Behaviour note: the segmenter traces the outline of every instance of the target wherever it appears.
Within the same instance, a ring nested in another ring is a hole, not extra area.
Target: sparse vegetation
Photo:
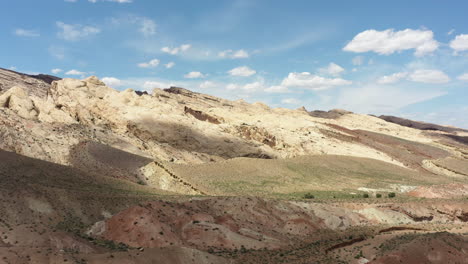
[[[305,195],[304,193],[304,199],[313,199],[316,197],[314,195],[310,193],[306,193]]]
[[[392,198],[396,197],[396,193],[392,192],[388,194],[388,198]]]

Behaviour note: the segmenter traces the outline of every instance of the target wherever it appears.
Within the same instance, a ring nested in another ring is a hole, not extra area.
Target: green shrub
[[[389,198],[393,198],[397,196],[396,195],[393,191],[392,193],[389,193],[388,196]]]
[[[307,199],[313,199],[316,197],[314,195],[310,193],[306,193],[305,195],[304,193],[304,198]]]
[[[369,198],[369,194],[365,193],[364,195],[363,193],[363,198]]]
[[[381,198],[382,196],[382,194],[378,194],[380,193],[376,194],[376,198]]]

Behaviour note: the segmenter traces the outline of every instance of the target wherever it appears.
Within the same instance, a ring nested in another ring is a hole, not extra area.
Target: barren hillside
[[[271,108],[261,103],[250,104],[243,101],[231,101],[174,87],[144,93],[132,90],[118,91],[108,87],[95,76],[80,80],[28,75],[0,69],[0,175],[1,185],[0,246],[2,261],[6,263],[149,263],[157,259],[163,263],[262,263],[308,263],[313,262],[342,263],[388,263],[410,258],[400,245],[405,244],[423,257],[443,240],[448,242],[437,249],[438,263],[464,262],[467,248],[468,147],[465,132],[460,129],[418,129],[368,115],[355,114],[344,110],[314,111]],[[427,241],[424,247],[417,247],[422,241]]]

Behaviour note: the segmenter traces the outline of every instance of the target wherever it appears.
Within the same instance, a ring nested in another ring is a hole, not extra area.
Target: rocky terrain
[[[468,247],[468,135],[466,130],[386,117],[355,114],[344,110],[314,111],[273,108],[263,104],[226,100],[176,87],[156,88],[150,93],[131,90],[118,91],[108,87],[95,76],[83,80],[63,79],[45,75],[27,75],[0,68],[0,263],[310,263],[467,263]]]

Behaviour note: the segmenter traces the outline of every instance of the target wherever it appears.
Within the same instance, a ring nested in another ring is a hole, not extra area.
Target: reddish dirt
[[[287,208],[278,208],[261,199],[253,198],[219,198],[215,199],[194,200],[182,203],[172,203],[160,201],[150,203],[125,210],[106,221],[106,231],[101,234],[103,238],[120,242],[136,247],[187,246],[195,246],[199,249],[220,249],[238,250],[242,248],[253,249],[276,249],[286,245],[291,241],[310,235],[324,226],[319,219],[307,214],[295,205],[283,203]],[[228,208],[225,204],[231,204]]]
[[[448,233],[435,233],[418,236],[414,239],[409,238],[409,242],[402,239],[395,241],[395,245],[388,245],[395,248],[387,251],[382,250],[380,258],[379,256],[375,261],[368,262],[374,264],[382,264],[405,263],[409,264],[432,263],[436,264],[461,263],[468,263],[468,238]]]
[[[331,127],[348,135],[322,130],[321,132],[341,140],[350,142],[359,143],[365,145],[383,152],[407,166],[414,169],[418,169],[420,171],[428,171],[422,167],[422,161],[426,159],[438,159],[448,157],[450,154],[446,151],[435,147],[420,143],[406,140],[378,133],[362,130],[352,130],[333,124],[326,124]]]
[[[415,197],[432,198],[454,198],[459,197],[468,196],[468,184],[449,184],[445,185],[423,186],[418,187],[415,189],[407,193],[407,195]]]

